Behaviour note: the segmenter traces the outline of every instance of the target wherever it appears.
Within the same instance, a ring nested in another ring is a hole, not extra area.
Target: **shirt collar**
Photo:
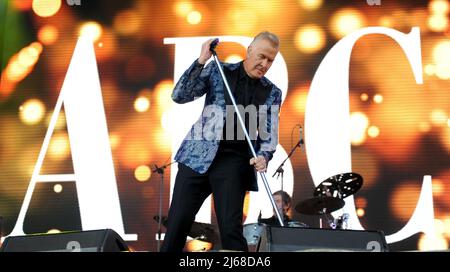
[[[245,70],[244,66],[243,61],[242,61],[239,67],[239,80],[245,79],[250,80],[248,81],[252,84],[256,84],[257,83],[259,79],[253,79],[249,77]]]

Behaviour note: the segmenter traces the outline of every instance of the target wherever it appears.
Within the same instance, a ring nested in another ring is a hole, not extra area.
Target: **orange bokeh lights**
[[[61,0],[33,0],[32,7],[33,10],[35,14],[41,17],[49,17],[54,15],[58,12],[61,7]]]

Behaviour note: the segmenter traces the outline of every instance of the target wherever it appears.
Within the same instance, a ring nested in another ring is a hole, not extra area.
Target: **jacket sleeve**
[[[213,62],[211,62],[205,67],[196,60],[183,74],[180,78],[175,86],[171,96],[173,101],[177,103],[182,104],[192,101],[202,96],[206,93],[209,88],[209,80],[211,72],[213,66]]]
[[[257,145],[258,147],[256,152],[257,156],[263,156],[266,160],[267,164],[271,160],[278,144],[279,117],[280,110],[282,97],[282,93],[281,90],[274,86],[274,96],[273,101],[264,112],[265,126],[264,130],[267,130],[263,133],[259,132],[258,137],[258,141]]]

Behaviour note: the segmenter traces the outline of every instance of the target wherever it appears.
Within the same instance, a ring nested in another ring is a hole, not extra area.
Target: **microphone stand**
[[[175,163],[175,161],[168,164],[158,167],[155,163],[155,169],[151,172],[153,173],[157,173],[161,175],[161,179],[159,197],[159,203],[158,222],[158,231],[157,248],[157,252],[161,251],[160,250],[161,233],[162,217],[162,201],[164,185],[164,171],[166,167],[174,163]]]
[[[246,129],[245,124],[241,116],[238,108],[235,101],[234,97],[228,84],[228,82],[222,69],[221,64],[218,58],[217,54],[214,49],[218,42],[218,39],[217,39],[211,43],[210,50],[212,52],[213,58],[218,68],[233,105],[238,118],[239,122],[244,133],[248,144],[254,158],[256,159],[257,157],[255,150],[251,142],[250,137]],[[282,219],[279,211],[273,198],[272,193],[269,186],[265,175],[263,172],[259,172],[261,177],[272,206],[275,211],[280,224],[280,226],[284,227],[284,223]]]
[[[302,147],[304,142],[303,139],[303,137],[301,137],[299,141],[297,143],[291,150],[287,157],[284,160],[279,166],[272,176],[273,178],[276,174],[277,176],[277,180],[281,175],[281,189],[283,192],[283,187],[284,181],[283,179],[284,175],[284,171],[283,167],[286,161],[291,157],[294,152],[298,147]],[[284,216],[283,213],[282,216]],[[283,219],[284,221],[284,218]]]
[[[278,179],[279,176],[281,176],[281,190],[283,190],[283,176],[284,172],[283,167],[285,162],[291,157],[294,152],[298,147],[302,147],[304,143],[303,138],[301,138],[297,143],[291,150],[286,159],[282,162],[274,173],[272,177],[274,177],[276,174]]]

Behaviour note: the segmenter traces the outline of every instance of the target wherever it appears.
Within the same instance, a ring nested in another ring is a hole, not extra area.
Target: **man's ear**
[[[249,45],[247,49],[247,54],[249,54],[250,53],[252,49],[252,45]]]

